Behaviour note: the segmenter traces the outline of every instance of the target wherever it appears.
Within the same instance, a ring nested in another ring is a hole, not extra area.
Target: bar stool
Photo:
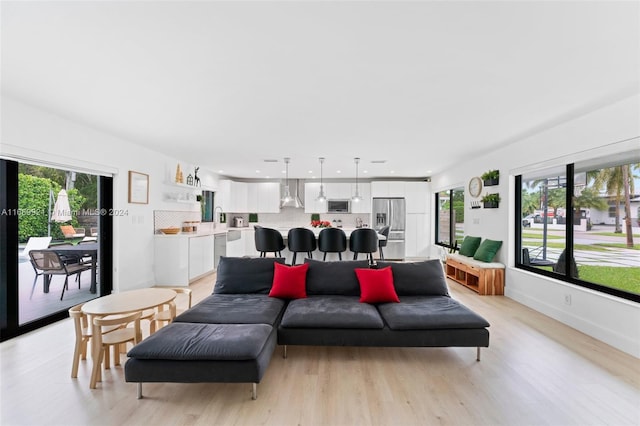
[[[320,251],[324,253],[323,260],[326,260],[327,253],[338,253],[339,260],[342,260],[341,253],[347,250],[347,241],[345,232],[339,228],[325,228],[320,231],[318,239],[318,247]]]
[[[288,245],[289,251],[293,252],[292,266],[296,264],[296,256],[297,252],[306,252],[309,258],[312,258],[312,252],[317,248],[317,244],[315,234],[310,229],[299,227],[290,229],[288,233]]]
[[[357,260],[358,254],[361,253],[367,253],[367,257],[372,264],[374,262],[373,255],[378,249],[378,238],[377,233],[374,229],[368,228],[359,228],[352,232],[349,239],[349,250],[354,253],[353,260]]]
[[[390,226],[385,226],[378,232],[379,234],[384,236],[386,238],[384,239],[379,239],[378,242],[379,251],[380,259],[384,261],[383,247],[386,247],[390,229]]]
[[[266,257],[266,252],[273,252],[276,257],[281,257],[281,252],[285,247],[285,245],[281,233],[275,229],[262,227],[255,227],[255,234],[254,238],[255,242],[256,250],[260,252],[260,257]]]

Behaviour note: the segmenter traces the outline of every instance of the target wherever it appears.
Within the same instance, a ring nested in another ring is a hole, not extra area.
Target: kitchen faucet
[[[223,210],[221,206],[217,205],[219,206],[215,206],[213,214],[214,216],[214,228],[216,227],[216,223],[221,223],[220,218],[221,220],[221,215],[223,214]],[[217,214],[217,213],[219,209],[220,215]]]

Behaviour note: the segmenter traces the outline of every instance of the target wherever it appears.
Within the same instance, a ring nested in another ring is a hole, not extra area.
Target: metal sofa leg
[[[479,362],[481,359],[481,348],[479,347],[477,347],[477,356],[476,360]]]
[[[286,359],[287,357],[287,345],[284,345],[283,348],[283,358]]]
[[[141,399],[143,398],[142,391],[142,383],[140,382],[138,382],[137,387],[137,399]]]
[[[252,400],[256,400],[257,398],[257,383],[252,383]]]

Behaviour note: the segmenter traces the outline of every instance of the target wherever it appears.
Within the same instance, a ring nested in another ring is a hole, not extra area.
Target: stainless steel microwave
[[[350,200],[327,200],[327,209],[329,213],[350,213]]]

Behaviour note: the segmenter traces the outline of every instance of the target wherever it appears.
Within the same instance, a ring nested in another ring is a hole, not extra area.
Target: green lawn
[[[637,244],[632,247],[627,247],[627,245],[622,243],[597,243],[593,245],[604,247],[617,248],[629,249],[634,250],[640,250],[640,245],[637,245]]]
[[[522,234],[522,238],[526,238],[533,239],[542,238],[542,236],[537,233],[531,233],[527,232]],[[565,236],[549,235],[548,234],[547,239],[563,239],[564,237]]]
[[[621,237],[626,237],[626,233],[603,232],[593,232],[595,233],[590,233],[590,235],[600,235],[604,236]],[[639,238],[640,240],[640,235],[638,234],[633,234],[633,237],[634,239]]]
[[[640,267],[614,267],[606,266],[578,265],[579,279],[589,282],[603,285],[612,288],[614,288],[633,293],[640,294]],[[540,268],[551,272],[552,267],[540,267]]]
[[[604,285],[608,287],[615,288],[633,293],[640,294],[640,267],[619,267],[597,266],[589,266],[579,265],[578,268],[580,279],[590,282]]]

